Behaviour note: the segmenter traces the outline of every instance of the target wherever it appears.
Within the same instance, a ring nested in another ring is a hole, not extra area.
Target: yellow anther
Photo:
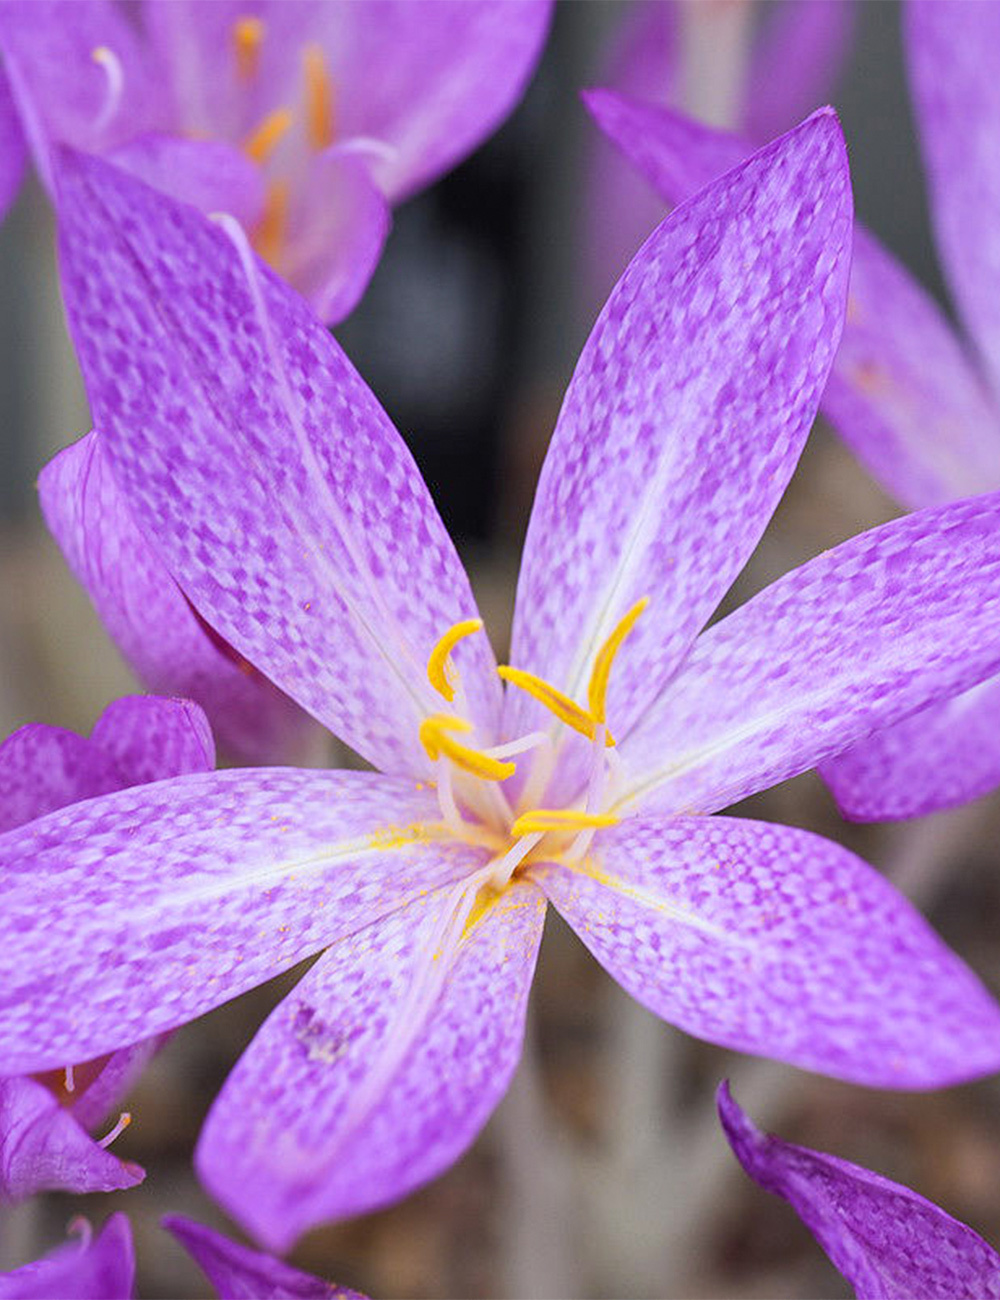
[[[281,107],[270,112],[244,142],[243,150],[252,160],[260,164],[266,162],[291,127],[294,119],[293,113],[286,107]]]
[[[306,121],[309,142],[314,149],[320,150],[329,146],[334,140],[334,90],[322,48],[317,43],[311,43],[303,50],[303,68],[305,84]]]
[[[448,714],[431,714],[422,721],[419,731],[420,740],[432,762],[443,756],[449,759],[463,770],[484,780],[499,781],[505,780],[516,771],[515,763],[501,761],[454,740],[451,732],[467,733],[473,730],[471,724],[465,720]]]
[[[427,675],[430,683],[438,693],[450,702],[455,698],[455,674],[450,655],[459,641],[481,630],[483,626],[482,619],[467,619],[454,624],[439,640],[429,656],[427,667]]]
[[[254,231],[253,242],[255,248],[263,259],[274,266],[278,263],[284,245],[287,223],[289,192],[287,181],[275,181],[269,185],[265,201],[264,211]]]
[[[515,820],[511,828],[511,835],[516,838],[536,833],[598,829],[617,825],[620,819],[612,814],[594,814],[568,809],[534,809],[523,814]]]
[[[238,76],[243,82],[249,82],[256,76],[259,64],[259,51],[265,35],[265,25],[259,17],[245,16],[238,19],[232,26],[232,38],[235,54]]]
[[[637,601],[622,618],[600,648],[595,659],[588,687],[588,700],[591,716],[595,723],[603,723],[605,719],[606,696],[612,664],[619,650],[640,616],[648,605],[650,598],[646,596]]]
[[[541,703],[563,722],[590,740],[594,739],[597,725],[592,717],[572,699],[544,680],[529,672],[506,665],[500,665],[498,672],[502,679],[522,689]],[[606,747],[613,747],[615,743],[610,733],[606,731],[605,742]]]

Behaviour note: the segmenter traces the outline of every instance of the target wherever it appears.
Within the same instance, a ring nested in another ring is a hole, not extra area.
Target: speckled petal
[[[749,61],[740,126],[751,139],[764,141],[789,129],[795,122],[831,99],[852,42],[856,16],[854,0],[785,0],[765,11],[763,26],[756,39]]]
[[[172,1215],[164,1218],[162,1223],[194,1259],[212,1284],[221,1300],[295,1300],[366,1300],[358,1292],[339,1287],[293,1268],[275,1257],[252,1250],[198,1223],[181,1216]]]
[[[320,733],[318,725],[247,662],[198,617],[138,527],[112,475],[96,432],[60,452],[42,471],[38,483],[42,512],[73,573],[86,589],[113,640],[143,683],[163,694],[189,697],[205,708],[224,751],[243,762],[292,762],[307,758]]]
[[[395,1200],[442,1171],[471,1143],[504,1092],[520,1055],[526,1003],[543,923],[545,901],[532,885],[515,884],[469,929],[452,955],[447,936],[457,891],[437,891],[337,945],[322,957],[264,1026],[232,1074],[209,1115],[195,1160],[210,1193],[269,1249],[286,1251],[302,1232],[323,1221],[368,1211]]]
[[[918,0],[906,6],[904,28],[911,87],[929,186],[931,208],[941,257],[962,319],[981,352],[996,393],[1000,395],[1000,171],[1000,88],[995,53],[1000,44],[1000,7],[992,3],[949,4]]]
[[[137,1165],[119,1160],[110,1150],[104,1150],[92,1139],[74,1116],[60,1105],[55,1096],[42,1084],[30,1078],[0,1078],[0,1204],[16,1203],[40,1192],[54,1190],[79,1193],[117,1190],[134,1186],[144,1180],[143,1170]]]
[[[0,832],[7,831],[69,804],[121,789],[127,784],[112,757],[91,741],[65,729],[39,724],[28,724],[10,735],[0,746]]]
[[[435,843],[422,828],[441,816],[431,792],[368,772],[316,772],[277,768],[195,774],[123,791],[68,808],[0,837],[0,1057],[9,1073],[23,1073],[86,1060],[188,1021],[400,906],[421,891],[460,878],[478,862],[477,854],[452,841]]]
[[[110,1217],[99,1234],[91,1240],[88,1224],[83,1239],[65,1244],[48,1256],[0,1276],[0,1300],[83,1300],[132,1300],[135,1266],[131,1231],[127,1217],[119,1212]]]
[[[0,219],[4,216],[12,203],[20,187],[26,160],[26,147],[17,112],[6,77],[0,69]]]
[[[645,595],[651,600],[615,664],[606,711],[613,733],[628,731],[676,671],[697,633],[749,556],[787,483],[809,430],[839,337],[845,306],[851,224],[850,191],[843,140],[834,114],[824,110],[671,213],[641,249],[610,298],[580,358],[540,477],[518,588],[511,660],[583,701],[596,650],[633,603]],[[507,732],[517,734],[538,717],[538,707],[521,692],[511,692]]]
[[[739,819],[700,818],[638,818],[602,834],[595,840],[590,874],[554,865],[534,868],[533,876],[597,958],[631,995],[657,1014],[702,1039],[870,1086],[933,1089],[1000,1069],[1000,1010],[968,968],[942,943],[915,909],[879,874],[841,846],[799,829]]]
[[[854,538],[794,570],[704,633],[674,686],[660,698],[640,728],[620,745],[626,772],[624,799],[661,812],[712,812],[807,769],[931,703],[960,693],[1000,670],[1000,494],[996,493],[909,515]]]
[[[824,414],[886,490],[913,509],[1000,486],[1000,415],[964,345],[934,300],[872,234],[856,223],[846,322],[822,405]],[[667,201],[679,202],[715,176],[736,165],[752,147],[738,136],[712,130],[679,114],[638,103],[603,89],[586,93],[585,100],[599,125]]]
[[[764,1189],[788,1201],[838,1269],[854,1287],[860,1300],[1000,1300],[1000,1256],[974,1231],[910,1189],[849,1162],[763,1134],[751,1122],[731,1096],[726,1082],[716,1092],[719,1117],[731,1147],[748,1175]]]
[[[91,733],[91,740],[114,759],[125,785],[131,786],[195,772],[209,771],[215,766],[215,749],[208,721],[203,710],[191,701],[150,696],[127,696],[112,702],[97,721]]]
[[[286,244],[277,264],[280,273],[305,297],[321,320],[335,325],[345,318],[359,301],[378,262],[391,223],[388,204],[370,177],[365,153],[337,146],[313,158],[296,198]]]
[[[417,733],[422,718],[440,706],[424,675],[430,651],[450,625],[477,614],[460,562],[406,446],[338,345],[297,296],[249,253],[244,263],[224,230],[97,160],[68,154],[59,180],[63,289],[92,406],[116,480],[167,567],[205,617],[244,656],[378,767],[418,775],[430,770]],[[469,637],[456,652],[472,714],[488,736],[495,730],[501,693],[486,637]]]
[[[108,160],[156,188],[196,207],[203,213],[228,212],[249,228],[260,218],[264,203],[264,184],[260,169],[244,152],[222,141],[184,138],[156,133],[147,133],[129,141],[107,155]]]
[[[844,817],[858,821],[895,820],[920,816],[961,805],[1000,786],[1000,680],[992,678],[957,697],[932,706],[880,732],[820,766],[820,774],[830,788]]]

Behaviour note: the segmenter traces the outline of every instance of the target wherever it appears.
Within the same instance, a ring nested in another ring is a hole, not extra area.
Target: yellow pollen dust
[[[245,16],[238,19],[233,25],[231,33],[238,75],[241,81],[248,82],[254,78],[258,70],[260,49],[265,35],[265,25],[260,18],[253,16]]]
[[[263,259],[273,265],[278,262],[284,243],[287,224],[289,189],[286,181],[274,181],[268,187],[263,214],[254,231],[253,240],[254,246]]]
[[[306,125],[310,145],[316,150],[324,149],[332,143],[334,138],[334,91],[323,51],[318,44],[310,43],[303,51],[303,71],[305,84]]]
[[[428,680],[434,689],[449,703],[454,699],[456,679],[454,668],[451,661],[451,653],[461,640],[481,630],[483,626],[482,619],[467,619],[454,624],[439,640],[429,656],[427,667]]]
[[[473,730],[472,725],[464,719],[448,714],[431,714],[421,722],[419,732],[420,740],[431,760],[436,761],[443,756],[451,760],[457,766],[475,776],[488,781],[503,781],[515,772],[515,763],[501,761],[456,741],[451,733],[467,733]]]
[[[617,825],[620,819],[612,814],[599,814],[567,809],[533,809],[516,818],[511,828],[511,835],[516,838],[537,833],[598,829]]]
[[[286,106],[271,111],[247,138],[243,145],[243,151],[255,162],[262,165],[269,158],[292,126],[294,119],[293,113]]]

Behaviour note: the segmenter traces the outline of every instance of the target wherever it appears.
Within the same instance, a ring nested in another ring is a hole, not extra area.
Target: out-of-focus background
[[[292,1257],[301,1267],[378,1296],[840,1296],[850,1292],[788,1207],[751,1186],[732,1158],[714,1118],[713,1091],[723,1076],[755,1120],[789,1138],[857,1161],[914,1187],[1000,1245],[1000,1087],[996,1080],[926,1096],[866,1091],[696,1043],[635,1007],[552,916],[533,997],[527,1065],[479,1142],[450,1172],[394,1209],[309,1234]],[[493,139],[441,183],[397,211],[386,254],[364,301],[337,335],[405,435],[468,564],[499,655],[506,644],[518,555],[538,470],[566,382],[600,302],[618,274],[614,240],[597,237],[591,195],[600,142],[577,91],[602,81],[631,6],[616,2],[560,3],[546,53],[523,105]],[[107,701],[136,687],[40,523],[33,480],[48,456],[88,429],[87,411],[62,322],[49,213],[37,186],[31,185],[0,232],[0,735],[32,720],[88,731]],[[190,1171],[191,1149],[212,1096],[290,977],[230,1004],[176,1035],[128,1102],[135,1122],[114,1148],[147,1166],[146,1185],[116,1197],[49,1198],[7,1213],[0,1227],[0,1266],[9,1267],[57,1243],[71,1214],[127,1209],[136,1225],[142,1297],[205,1295],[201,1277],[156,1225],[162,1212],[183,1212],[225,1227]],[[915,824],[861,829],[844,824],[818,780],[810,773],[738,810],[808,827],[848,844],[894,875],[977,972],[1000,994],[1000,799]],[[929,235],[925,198],[903,73],[897,4],[871,0],[854,5],[855,30],[834,97],[848,138],[858,213],[935,293],[943,293]],[[786,569],[897,511],[820,423],[778,514],[732,599],[739,600]]]

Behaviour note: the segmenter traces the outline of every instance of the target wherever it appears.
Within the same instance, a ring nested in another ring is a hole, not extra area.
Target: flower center
[[[481,620],[464,620],[450,627],[436,644],[427,662],[428,682],[456,711],[429,714],[420,725],[420,740],[437,770],[437,793],[445,821],[458,839],[490,849],[494,854],[481,889],[496,897],[518,869],[540,859],[574,861],[584,856],[596,831],[616,824],[619,818],[606,811],[617,773],[615,742],[606,724],[607,693],[613,661],[650,600],[646,596],[628,610],[596,654],[589,681],[586,708],[537,675],[505,665],[497,670],[504,681],[527,692],[566,726],[590,741],[590,761],[586,792],[580,806],[553,808],[537,806],[553,776],[556,749],[548,732],[535,731],[499,746],[477,745],[474,725],[467,718],[468,708],[453,653],[461,641],[483,630]],[[512,759],[531,753],[529,771],[515,797],[507,783],[519,767]]]

